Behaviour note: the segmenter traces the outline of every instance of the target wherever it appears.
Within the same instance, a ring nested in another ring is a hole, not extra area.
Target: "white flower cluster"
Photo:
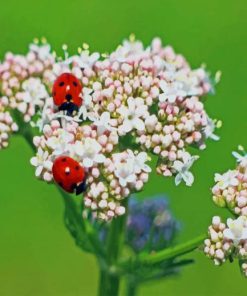
[[[192,70],[183,56],[175,53],[170,46],[162,46],[160,39],[155,38],[149,47],[145,48],[141,42],[135,40],[131,37],[109,55],[101,55],[97,53],[90,53],[86,44],[76,55],[70,57],[64,47],[65,59],[56,59],[48,44],[32,44],[27,55],[14,55],[9,52],[0,66],[1,94],[0,102],[6,97],[8,101],[6,108],[19,110],[23,115],[24,121],[31,122],[32,126],[38,126],[42,134],[34,139],[38,154],[31,161],[36,168],[36,176],[48,181],[52,180],[51,166],[58,155],[69,155],[79,162],[87,171],[88,188],[84,195],[85,205],[96,211],[104,220],[124,213],[120,201],[134,191],[142,189],[151,170],[146,164],[150,154],[158,156],[156,171],[164,176],[175,176],[175,183],[179,184],[182,180],[190,187],[195,179],[189,170],[198,156],[192,156],[187,150],[188,146],[196,146],[201,149],[205,148],[206,138],[218,139],[214,134],[215,123],[206,113],[201,97],[214,89],[204,68]],[[71,72],[81,81],[83,102],[77,114],[72,117],[68,116],[54,106],[51,96],[51,91],[54,80],[64,72]]]
[[[232,153],[237,157],[237,161],[238,163],[236,169],[232,170],[229,170],[222,175],[218,174],[215,175],[215,179],[216,183],[212,189],[213,195],[213,201],[218,205],[222,207],[226,207],[235,214],[247,216],[247,158],[246,154],[242,155],[236,152]]]
[[[214,260],[215,264],[218,265],[226,261],[226,259],[232,260],[236,257],[240,262],[242,273],[247,276],[247,265],[246,267],[247,259],[247,160],[246,153],[241,154],[237,152],[233,152],[233,154],[237,159],[238,163],[235,170],[230,170],[223,174],[216,174],[215,177],[216,185],[212,188],[213,200],[218,206],[228,208],[233,213],[239,217],[235,219],[227,218],[227,225],[221,221],[221,218],[217,216],[214,217],[208,231],[209,238],[205,240],[205,246],[204,251],[207,256]],[[240,148],[243,152],[243,149],[240,145]]]
[[[209,258],[213,259],[215,264],[219,265],[223,263],[228,259],[232,261],[235,257],[236,259],[243,260],[247,258],[247,219],[245,216],[241,216],[236,219],[227,218],[227,225],[220,220],[222,219],[218,216],[214,216],[212,220],[212,225],[210,225],[208,230],[209,238],[205,240],[205,244],[204,251]]]

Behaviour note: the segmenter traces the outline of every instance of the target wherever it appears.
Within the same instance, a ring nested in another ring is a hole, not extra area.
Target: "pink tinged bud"
[[[125,63],[121,66],[121,71],[122,69],[123,73],[128,75],[133,69],[134,68],[130,65],[126,63]]]
[[[111,66],[112,70],[114,71],[118,71],[120,66],[118,62],[115,61]]]
[[[119,94],[123,94],[123,87],[121,86],[120,85],[117,89],[117,93]]]
[[[185,139],[186,143],[191,144],[193,143],[193,138],[194,137],[190,136]]]
[[[241,211],[242,215],[247,216],[247,207],[245,207],[241,209]]]
[[[54,179],[53,178],[52,174],[51,174],[47,172],[45,172],[43,177],[46,182],[50,182]]]
[[[90,207],[92,202],[91,199],[90,199],[86,197],[84,199],[84,203],[86,207]]]
[[[129,188],[125,187],[124,189],[123,187],[122,193],[124,197],[128,197],[130,195],[130,191]]]
[[[175,161],[177,157],[176,158],[176,153],[172,151],[170,153],[169,151],[168,158],[170,161]]]
[[[149,177],[147,173],[141,173],[140,178],[140,180],[144,183],[146,183],[147,182]]]
[[[218,233],[214,230],[211,228],[210,231],[211,240],[214,242],[217,242],[219,238],[218,235]]]
[[[106,78],[105,82],[105,86],[108,87],[112,84],[113,84],[113,80],[109,77],[107,78]]]
[[[95,168],[93,168],[92,171],[92,175],[94,178],[98,178],[100,174],[99,169]]]
[[[49,137],[50,136],[51,136],[53,131],[52,130],[51,126],[49,125],[45,125],[43,129],[44,134]]]
[[[108,205],[109,209],[113,211],[115,210],[116,206],[117,205],[113,202],[109,202]]]
[[[215,252],[214,248],[212,247],[214,246],[211,246],[209,252],[210,255],[213,256],[214,256]]]
[[[51,126],[52,130],[58,129],[60,126],[60,124],[58,120],[54,120],[51,122]]]
[[[168,169],[165,169],[163,172],[163,176],[165,177],[169,177],[172,176],[172,172]]]
[[[161,147],[160,146],[156,146],[155,148],[154,146],[153,152],[156,154],[160,154],[161,151]]]
[[[93,85],[93,90],[95,91],[99,91],[103,88],[102,87],[101,83],[97,82],[94,82]]]
[[[242,208],[242,207],[246,206],[247,202],[247,198],[243,196],[239,196],[238,198],[237,196],[237,202],[238,206]]]
[[[107,207],[107,201],[105,200],[101,200],[98,205],[100,205],[98,206],[102,209]]]
[[[143,182],[140,180],[138,180],[135,185],[136,190],[138,190],[138,191],[142,189],[143,187]]]
[[[124,207],[122,206],[118,206],[115,211],[117,215],[121,215],[125,214],[125,210],[126,211]]]
[[[230,249],[231,245],[228,243],[224,243],[223,245],[223,249],[224,251],[228,251]]]
[[[91,203],[91,208],[92,210],[96,210],[98,207],[96,203],[94,202]]]
[[[221,260],[224,259],[224,252],[220,249],[219,249],[215,251],[215,254],[217,258]]]
[[[109,218],[113,218],[115,215],[113,211],[109,210],[108,212],[107,210],[107,215]]]
[[[121,190],[121,187],[119,185],[117,188],[116,186],[115,192],[116,194],[120,194]]]
[[[115,180],[117,179],[113,179],[110,183],[110,187],[113,189],[115,189],[118,185],[117,181]]]
[[[173,139],[175,142],[179,140],[181,135],[180,134],[179,132],[175,131],[174,131],[172,135]]]
[[[168,151],[167,150],[163,150],[161,153],[161,155],[164,159],[165,158],[168,156]]]
[[[221,222],[221,220],[219,216],[214,216],[212,219],[212,223],[214,227],[218,228]]]
[[[106,146],[106,152],[110,153],[113,149],[113,145],[110,143],[109,142]]]
[[[124,90],[127,95],[131,94],[132,92],[132,88],[129,83],[125,83],[124,86]]]
[[[194,139],[196,142],[200,141],[200,140],[202,137],[201,133],[199,132],[194,132],[193,135]]]
[[[101,135],[98,139],[99,144],[104,147],[107,143],[108,138],[107,137],[106,135]]]
[[[116,108],[115,104],[111,102],[111,103],[108,104],[107,109],[109,112],[114,112]]]
[[[167,135],[163,137],[165,138],[162,139],[162,143],[164,147],[168,147],[172,142],[172,140],[173,140],[171,135]]]
[[[155,133],[152,137],[152,142],[156,144],[159,144],[161,139],[160,140],[160,136],[156,134]]]

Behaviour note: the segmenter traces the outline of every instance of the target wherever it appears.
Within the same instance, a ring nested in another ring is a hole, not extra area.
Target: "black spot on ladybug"
[[[64,84],[65,84],[62,80],[59,84],[60,87],[64,86]]]
[[[79,166],[76,166],[75,169],[76,170],[78,171],[80,168]]]
[[[70,175],[70,171],[65,171],[66,176],[67,175]]]
[[[66,94],[65,98],[66,98],[67,101],[71,101],[72,99],[72,95],[70,94]]]
[[[74,81],[73,84],[76,88],[78,86],[77,82]]]
[[[66,162],[67,160],[68,159],[64,158],[63,157],[62,162]]]

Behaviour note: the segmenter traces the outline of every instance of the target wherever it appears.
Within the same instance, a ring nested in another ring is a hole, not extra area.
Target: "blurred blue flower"
[[[145,251],[149,252],[153,251],[157,251],[164,248],[169,246],[172,242],[180,227],[178,222],[172,215],[169,209],[168,204],[166,197],[162,196],[154,196],[156,197],[151,197],[144,200],[139,200],[135,197],[131,197],[129,200],[129,209],[127,222],[126,235],[126,243],[136,252]]]
[[[177,233],[180,228],[180,224],[172,215],[169,208],[167,198],[164,196],[156,196],[141,200],[133,196],[129,198],[128,214],[125,238],[126,243],[134,252],[138,253],[142,251],[151,252],[166,248],[171,245]],[[99,224],[97,220],[91,217],[95,228],[97,228],[99,238],[102,242],[106,241],[109,223],[103,223]]]

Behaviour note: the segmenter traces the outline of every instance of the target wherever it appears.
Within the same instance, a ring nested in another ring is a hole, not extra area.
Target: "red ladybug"
[[[70,157],[66,156],[61,156],[57,158],[56,158],[53,164],[52,171],[54,179],[59,186],[63,188],[66,192],[71,193],[75,191],[77,195],[85,191],[85,184],[86,186],[85,177],[85,172],[83,167],[76,161]]]
[[[69,73],[64,73],[58,77],[55,81],[54,83],[52,92],[53,96],[54,104],[59,107],[59,110],[62,110],[67,111],[67,115],[71,116],[72,115],[74,111],[78,111],[79,108],[82,104],[82,96],[81,98],[82,85],[80,81],[73,75]]]

